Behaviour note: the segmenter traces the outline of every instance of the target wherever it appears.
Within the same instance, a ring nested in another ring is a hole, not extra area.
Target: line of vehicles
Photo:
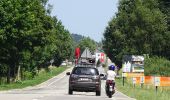
[[[96,59],[94,59],[87,48],[82,54],[80,58],[76,60],[75,66],[71,72],[69,72],[65,73],[69,76],[69,83],[68,94],[71,95],[72,95],[74,91],[83,92],[95,92],[96,96],[100,96],[101,94],[101,81],[102,79],[106,79],[106,75],[99,70],[96,66]],[[110,99],[112,96],[115,92],[114,86],[114,82],[112,81],[107,81],[108,85],[107,83],[106,89],[106,93]],[[98,57],[101,55],[98,53],[97,56]],[[103,55],[102,53],[101,56],[102,55],[101,58]]]
[[[65,74],[69,75],[69,83],[68,94],[71,95],[72,95],[74,91],[83,92],[95,92],[97,97],[101,95],[101,81],[102,79],[106,79],[107,75],[103,73],[99,70],[99,65],[97,68],[96,64],[97,65],[96,61],[101,60],[99,61],[104,61],[104,54],[102,53],[96,53],[96,55],[95,57],[91,55],[91,54],[87,47],[79,58],[79,53],[77,54],[78,56],[76,57],[77,59],[75,63],[75,67],[73,68],[72,72],[68,72]],[[123,72],[144,72],[144,58],[143,56],[129,55],[124,55],[123,58],[122,63],[123,61]],[[110,98],[112,97],[112,96],[115,92],[115,84],[114,80],[108,79],[104,82],[106,83],[105,88],[106,95]],[[109,68],[110,71],[110,65],[108,68]],[[116,77],[116,74],[115,75]]]
[[[97,97],[98,96],[102,95],[101,94],[101,80],[104,79],[104,74],[99,74],[99,73],[98,69],[93,66],[87,65],[89,66],[85,66],[81,65],[82,66],[77,66],[73,68],[72,72],[68,72],[65,74],[69,75],[69,83],[68,94],[72,95],[73,93],[73,91],[84,92],[95,92]],[[115,92],[115,90],[114,85],[115,87],[115,82],[111,80],[107,80],[106,82],[106,86],[105,87],[106,93],[109,98],[113,97],[112,96]]]

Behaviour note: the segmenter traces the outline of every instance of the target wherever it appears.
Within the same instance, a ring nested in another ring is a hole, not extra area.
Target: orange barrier
[[[144,84],[150,85],[154,84],[154,77],[150,76],[144,76]]]
[[[149,76],[144,76],[144,73],[123,73],[124,76],[122,77],[132,78],[133,85],[134,84],[139,84],[143,83],[147,85],[162,86],[170,86],[170,77],[163,77]]]
[[[140,79],[142,79],[140,77],[136,77],[136,84],[140,84],[141,83]]]
[[[160,77],[160,86],[170,86],[170,77]]]
[[[144,73],[125,73],[125,77],[139,77],[144,76]]]

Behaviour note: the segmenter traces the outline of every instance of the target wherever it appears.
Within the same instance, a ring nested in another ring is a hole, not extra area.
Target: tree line
[[[104,50],[111,60],[116,63],[116,64],[121,66],[122,60],[122,56],[125,55],[137,55],[148,54],[151,56],[157,56],[164,57],[168,59],[170,59],[170,10],[170,4],[169,0],[120,0],[119,2],[118,11],[116,14],[108,24],[108,25],[105,30],[104,34],[103,45]]]
[[[79,34],[72,34],[72,35],[74,42],[73,41],[74,48],[79,47],[80,48],[80,52],[83,53],[83,52],[86,48],[90,48],[89,49],[93,55],[96,50],[98,46],[99,47],[101,44],[97,42],[89,37],[83,36]],[[72,57],[74,57],[73,55]]]
[[[54,60],[54,64],[58,66],[60,65],[62,61],[69,58],[73,51],[73,41],[69,31],[64,28],[61,21],[56,18],[58,17],[52,17],[50,14],[52,6],[47,4],[48,0],[1,0],[0,3],[0,81],[4,78],[6,78],[8,84],[12,81],[16,81],[18,73],[19,74],[21,74],[21,78],[24,79],[24,72],[29,72],[34,76],[40,68],[47,68],[47,67],[52,59]]]

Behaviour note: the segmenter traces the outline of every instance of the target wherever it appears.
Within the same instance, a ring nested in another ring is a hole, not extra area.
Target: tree
[[[78,47],[80,47],[80,51],[83,52],[84,51],[87,46],[91,52],[94,53],[94,51],[95,51],[97,46],[94,40],[90,39],[89,37],[86,37],[84,38],[79,42]]]
[[[103,42],[104,46],[103,45],[104,50],[109,57],[110,57],[112,61],[119,65],[120,63],[121,65],[122,56],[125,55],[132,55],[130,54],[137,55],[146,54],[162,56],[165,50],[164,48],[166,44],[166,28],[167,30],[166,18],[163,13],[162,13],[158,7],[158,5],[157,1],[151,0],[121,0],[119,3],[118,12],[116,16],[109,22],[109,26],[107,27],[105,32],[104,34],[104,38]]]
[[[1,73],[2,71],[7,73],[7,79],[9,84],[12,76],[13,80],[14,79],[18,73],[18,69],[20,69],[23,71],[27,71],[31,72],[35,75],[35,70],[39,69],[41,65],[45,64],[49,61],[55,56],[62,60],[68,58],[71,52],[72,39],[69,37],[71,37],[69,32],[68,31],[64,29],[64,25],[63,27],[60,22],[50,16],[50,8],[45,8],[46,5],[48,0],[31,0],[27,1],[23,0],[18,1],[14,0],[1,0],[0,3],[0,17],[1,15],[0,22],[1,20],[0,27],[0,51],[1,49],[0,56],[0,63],[2,66],[3,70],[1,68],[0,71]],[[67,40],[69,41],[64,41]]]
[[[166,46],[164,48],[164,53],[163,51],[164,55],[163,56],[169,59],[170,59],[170,50],[169,52],[170,48],[170,40],[169,42],[170,36],[170,4],[169,0],[158,0],[160,10],[166,15],[166,20],[168,27],[166,33],[166,37],[165,35],[166,39],[165,37],[166,42]]]
[[[54,22],[55,32],[55,36],[54,36],[57,41],[56,42],[57,49],[56,50],[54,54],[56,55],[54,55],[55,63],[54,61],[55,65],[59,66],[63,60],[70,59],[71,54],[72,56],[73,50],[73,40],[70,33],[69,32],[69,31],[65,29],[60,20],[59,22],[56,18],[55,16],[54,18],[54,20],[55,24]]]

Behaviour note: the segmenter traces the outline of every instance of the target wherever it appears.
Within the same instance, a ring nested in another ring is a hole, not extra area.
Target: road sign
[[[154,85],[156,86],[160,86],[160,77],[154,77]]]
[[[136,77],[133,77],[132,80],[133,84],[136,84]]]
[[[54,59],[53,59],[49,61],[51,62],[49,63],[54,63]]]

